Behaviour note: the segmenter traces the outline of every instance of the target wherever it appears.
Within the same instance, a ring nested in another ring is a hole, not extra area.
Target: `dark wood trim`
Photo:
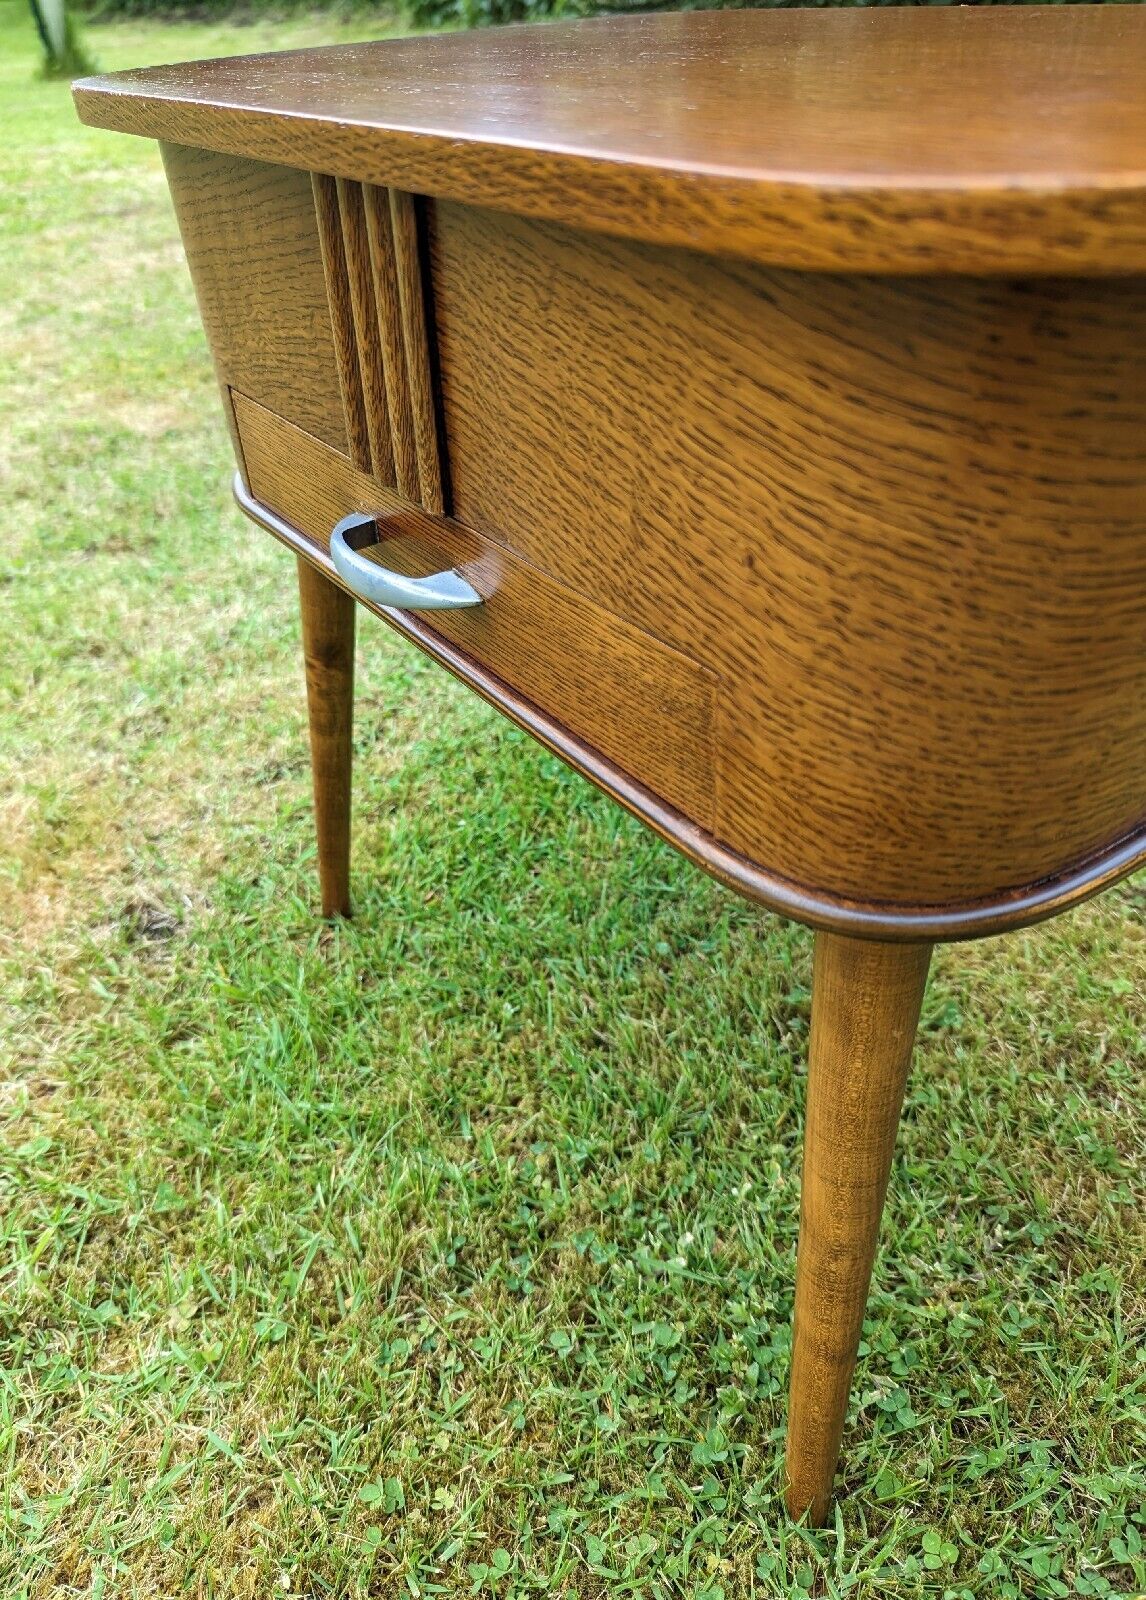
[[[719,881],[779,914],[823,930],[882,940],[937,941],[984,937],[1036,922],[1094,895],[1146,863],[1146,825],[1096,855],[1038,883],[1017,886],[989,900],[954,906],[891,906],[853,902],[818,892],[762,870],[697,827],[525,699],[449,644],[414,614],[370,606],[366,607],[404,635]],[[251,495],[238,471],[233,484],[236,501],[245,514],[342,586],[328,553]]]

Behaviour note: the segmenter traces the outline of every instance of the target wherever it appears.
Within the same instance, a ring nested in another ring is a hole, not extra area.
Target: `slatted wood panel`
[[[339,178],[336,184],[336,198],[353,319],[352,330],[369,446],[369,460],[374,474],[384,483],[395,483],[395,454],[383,359],[383,351],[361,186]]]
[[[312,184],[352,464],[432,513],[442,514],[445,504],[415,201],[406,193],[314,174]]]

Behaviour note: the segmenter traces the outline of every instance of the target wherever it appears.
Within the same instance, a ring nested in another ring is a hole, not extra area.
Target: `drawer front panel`
[[[353,465],[347,458],[235,391],[231,395],[247,485],[253,495],[323,551],[334,523],[353,510],[391,517],[379,558],[395,570],[417,576],[455,565],[484,597],[480,608],[421,615],[420,628],[437,634],[705,831],[713,827],[713,753],[717,679],[703,666],[536,568],[520,556],[448,518],[431,516]],[[401,628],[402,613],[386,613]]]

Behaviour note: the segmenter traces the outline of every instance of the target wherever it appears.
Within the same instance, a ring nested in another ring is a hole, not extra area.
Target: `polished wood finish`
[[[1114,280],[903,278],[783,272],[630,241],[593,241],[558,225],[428,201],[429,262],[421,262],[412,198],[318,177],[331,269],[330,309],[345,370],[363,376],[391,417],[396,465],[375,460],[354,400],[343,422],[351,457],[374,474],[434,510],[444,502],[422,279],[428,269],[453,509],[458,520],[629,623],[698,661],[714,676],[713,806],[690,814],[629,758],[626,775],[683,813],[667,830],[683,844],[695,828],[709,836],[696,854],[767,903],[821,925],[908,939],[994,931],[1070,903],[1146,859],[1146,651],[1146,358],[1146,275]],[[229,385],[319,437],[292,401],[269,404],[232,358],[221,360]],[[185,228],[197,278],[209,277],[218,242]],[[181,195],[181,164],[170,162],[181,211],[218,218],[220,203]],[[344,259],[347,236],[356,240],[360,338]]]
[[[1028,7],[716,13],[634,18],[166,68],[76,86],[87,120],[159,137],[236,447],[239,505],[299,555],[324,910],[346,911],[353,611],[328,554],[331,525],[352,510],[380,520],[374,559],[413,575],[456,565],[483,598],[467,611],[379,614],[726,883],[818,927],[788,1453],[790,1509],[817,1522],[826,1517],[931,940],[997,931],[1050,914],[1146,861],[1146,9]]]
[[[821,932],[816,936],[788,1436],[788,1505],[792,1515],[819,1525],[826,1518],[861,1331],[898,1122],[930,960],[930,946],[877,943]]]
[[[349,887],[355,601],[301,555],[297,562],[310,738],[322,914],[326,917],[351,915]]]
[[[79,115],[97,125],[564,222],[580,228],[741,256],[776,265],[850,272],[1089,273],[1140,271],[1146,250],[1146,11],[1137,6],[998,7],[691,12],[344,46],[293,54],[179,64],[77,83]]]
[[[714,677],[713,805],[690,813],[628,754],[624,772],[683,813],[665,830],[700,860],[766,903],[817,924],[899,938],[994,932],[1075,901],[1146,859],[1146,651],[1146,279],[1021,282],[833,277],[774,272],[626,242],[585,243],[566,229],[438,203],[427,219],[444,425],[456,519],[642,631],[702,663]],[[376,294],[397,390],[437,451],[431,396],[408,381],[407,368],[426,370],[425,315],[395,329],[393,295]],[[292,403],[268,406],[311,432]],[[376,284],[388,263],[370,241]],[[438,501],[438,475],[417,492]],[[230,386],[259,401],[239,375]]]
[[[343,242],[343,249],[353,311],[354,337],[369,439],[369,460],[362,464],[384,483],[397,482],[397,466],[394,445],[394,424],[391,414],[384,364],[379,309],[361,186],[339,178],[335,184]]]

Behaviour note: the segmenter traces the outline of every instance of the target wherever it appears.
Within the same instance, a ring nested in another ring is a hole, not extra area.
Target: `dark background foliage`
[[[411,25],[418,27],[473,26],[620,12],[719,8],[719,0],[613,0],[403,0],[398,8]],[[333,5],[316,5],[314,0],[79,0],[75,8],[90,15],[132,14],[137,15],[218,17],[270,11],[319,9],[350,12],[394,7],[362,4],[362,0],[335,0]],[[827,5],[867,4],[870,0],[797,0],[798,4]],[[787,7],[790,0],[763,0],[758,6],[747,0],[752,9]],[[1003,3],[1043,3],[1043,0],[1003,0]],[[733,0],[732,8],[745,8],[741,0]],[[1083,3],[1083,0],[1059,0],[1059,3]],[[896,5],[906,0],[888,0]]]

